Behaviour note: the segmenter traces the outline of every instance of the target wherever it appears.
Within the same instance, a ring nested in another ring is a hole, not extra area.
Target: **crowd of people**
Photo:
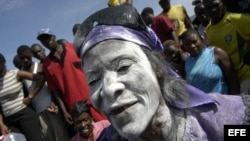
[[[16,48],[16,53],[13,57],[13,62],[17,70],[8,70],[5,65],[6,61],[4,55],[0,53],[0,129],[2,134],[17,133],[23,134],[27,141],[120,141],[135,140],[151,141],[180,140],[189,141],[194,140],[223,141],[224,135],[224,125],[239,125],[250,124],[250,64],[250,50],[249,46],[250,36],[250,30],[248,26],[250,22],[250,16],[244,13],[250,13],[247,8],[241,9],[242,4],[238,2],[238,9],[233,9],[229,3],[222,0],[193,0],[194,12],[199,23],[192,23],[183,5],[171,5],[171,0],[159,0],[159,5],[162,9],[161,13],[155,15],[153,7],[145,7],[140,13],[133,5],[133,0],[109,0],[106,8],[101,9],[81,22],[72,25],[72,35],[75,40],[71,42],[66,39],[57,39],[55,33],[49,28],[40,29],[36,37],[38,42],[31,45],[21,45]],[[49,50],[49,54],[45,52],[45,48]],[[33,58],[39,59],[36,63]],[[107,20],[107,16],[113,17]]]

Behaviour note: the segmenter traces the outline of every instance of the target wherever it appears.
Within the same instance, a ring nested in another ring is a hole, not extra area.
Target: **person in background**
[[[23,65],[22,61],[21,60],[18,56],[19,55],[15,55],[13,59],[13,63],[16,68],[20,70],[22,69]]]
[[[23,79],[28,79],[34,81],[36,81],[36,85],[34,87],[30,92],[28,97],[32,97],[38,93],[44,83],[44,79],[43,75],[33,74],[25,71],[17,70],[7,70],[5,65],[6,61],[4,56],[0,53],[0,86],[2,86],[0,90],[0,105],[2,112],[0,115],[0,119],[4,118],[4,122],[1,121],[0,124],[1,133],[5,131],[18,132],[23,133],[28,141],[42,141],[42,135],[40,123],[37,115],[31,108],[24,104],[25,102],[22,84]]]
[[[133,4],[133,0],[108,0],[108,5],[109,7],[113,6],[117,6],[122,4],[126,4],[131,5]]]
[[[32,102],[32,106],[37,113],[42,127],[42,131],[45,139],[47,141],[68,141],[69,139],[68,131],[67,130],[62,113],[52,100],[53,99],[49,91],[46,83],[45,83],[37,94],[31,97],[29,96],[25,98],[27,102],[27,106],[28,105]],[[17,48],[17,53],[23,64],[23,66],[22,70],[25,71],[35,74],[42,74],[43,72],[42,64],[37,62],[33,62],[32,59],[33,56],[32,51],[30,47],[26,45],[22,45]],[[24,80],[24,83],[26,87],[30,92],[36,84],[36,82],[28,80]]]
[[[69,41],[65,39],[58,39],[57,42],[59,44],[65,44],[69,43]]]
[[[33,44],[32,43],[31,48],[33,54],[33,58],[34,57],[39,60],[40,60],[40,62],[41,64],[46,57],[45,48],[44,48],[39,44],[35,43],[37,44]]]
[[[72,30],[73,36],[75,36],[76,32],[80,27],[81,24],[80,23],[76,23],[75,25],[74,23]]]
[[[141,16],[144,22],[147,26],[151,27],[152,23],[153,23],[154,15],[154,10],[150,7],[146,7],[142,10],[141,15]]]
[[[163,43],[167,40],[173,40],[177,42],[179,42],[179,38],[175,28],[173,24],[165,15],[161,14],[157,16],[153,19],[153,21],[152,26],[151,26],[153,30],[159,38],[162,43]]]
[[[195,6],[200,3],[202,3],[202,0],[193,0],[192,3],[193,6]]]
[[[186,79],[185,66],[185,61],[184,61],[188,56],[188,54],[182,51],[179,46],[179,45],[180,44],[173,40],[166,40],[163,44],[164,47],[163,56],[170,64],[172,67],[172,69],[184,79]]]
[[[209,23],[210,19],[208,15],[206,14],[204,6],[202,2],[201,2],[197,4],[196,4],[194,8],[194,11],[197,18],[200,22],[200,23],[197,28],[197,30],[201,36],[203,40],[203,43],[207,46],[208,46],[208,42],[206,36],[206,27]]]
[[[250,1],[248,0],[222,0],[223,4],[224,4],[226,9],[228,12],[237,13],[249,14],[250,12]]]
[[[179,36],[185,31],[188,29],[194,28],[193,27],[192,23],[188,15],[184,6],[180,5],[172,5],[170,4],[170,0],[159,0],[159,4],[162,8],[163,10],[160,15],[164,15],[168,17],[169,19],[173,24],[176,30],[178,36]]]
[[[23,62],[22,61],[19,57],[18,55],[15,55],[13,59],[13,63],[16,68],[20,70],[22,70],[23,66]],[[23,83],[23,87],[24,97],[27,97],[29,93],[24,83],[24,81],[21,83]],[[30,105],[27,106],[29,106],[33,109],[34,108]]]
[[[156,141],[167,141],[182,140],[186,141],[193,140],[201,141],[205,140],[210,141],[223,141],[224,125],[249,124],[249,108],[250,106],[249,95],[235,96],[222,95],[215,93],[211,93],[207,94],[200,90],[190,85],[186,84],[184,80],[177,77],[162,58],[159,52],[155,52],[154,41],[150,37],[145,24],[138,17],[138,13],[133,7],[124,5],[105,8],[90,16],[85,20],[81,26],[80,34],[74,38],[76,50],[80,52],[82,62],[82,66],[86,74],[87,81],[90,87],[90,92],[91,100],[94,106],[106,115],[112,126],[117,130],[120,135],[129,140]],[[94,17],[99,24],[90,28],[88,23],[93,24],[91,20]],[[115,17],[112,21],[106,21],[105,17],[109,13]],[[126,16],[129,12],[131,16],[127,16],[119,17],[121,11]],[[122,10],[118,12],[118,9]]]
[[[56,98],[57,102],[62,110],[65,120],[68,123],[70,131],[72,131],[71,136],[75,134],[75,132],[73,129],[73,123],[72,118],[70,114],[72,110],[74,103],[81,100],[86,100],[90,100],[88,83],[86,81],[84,72],[81,66],[81,61],[75,52],[74,47],[72,43],[64,44],[58,44],[56,41],[56,37],[54,33],[50,29],[46,28],[47,29],[41,29],[38,34],[37,38],[50,52],[48,56],[44,59],[43,64],[43,71],[45,75],[46,81],[48,85],[48,88],[54,97]],[[107,118],[92,106],[90,101],[89,101],[91,113],[95,122],[96,121],[102,120]]]
[[[225,51],[220,48],[213,46],[209,47],[205,46],[199,33],[194,29],[186,30],[181,37],[182,42],[185,49],[190,55],[185,61],[185,66],[186,78],[186,82],[202,90],[207,93],[211,92],[215,92],[223,94],[240,94],[240,89],[239,82],[236,75],[234,66],[230,57]]]
[[[104,120],[96,122],[94,122],[89,108],[88,102],[85,100],[77,102],[76,102],[73,107],[72,113],[71,114],[75,128],[76,129],[78,133],[72,138],[71,137],[71,141],[96,141],[99,137],[104,129],[110,125],[110,123],[108,120]]]
[[[237,77],[240,82],[241,93],[250,93],[250,66],[245,64],[243,60],[245,55],[249,51],[250,43],[250,27],[249,29],[250,21],[250,15],[237,13],[232,13],[226,12],[226,10],[222,0],[203,0],[204,7],[206,12],[211,19],[211,20],[206,29],[206,33],[209,46],[216,46],[222,49],[227,52],[232,59],[234,65],[236,70]]]

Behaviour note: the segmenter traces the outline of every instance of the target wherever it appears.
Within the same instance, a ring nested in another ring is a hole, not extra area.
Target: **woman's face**
[[[175,63],[180,63],[182,60],[180,53],[178,49],[179,48],[174,45],[169,45],[168,47],[167,45],[165,52],[163,52],[167,55],[166,56],[169,60],[174,62]]]
[[[183,39],[182,43],[183,41],[183,46],[184,46],[186,51],[190,53],[191,56],[197,56],[199,54],[202,49],[204,45],[202,42],[201,38],[198,34],[192,33],[190,34],[184,39]]]
[[[121,135],[128,138],[138,137],[145,129],[148,125],[156,111],[159,105],[159,100],[161,97],[161,93],[158,82],[147,57],[138,45],[130,42],[118,40],[107,40],[98,44],[85,54],[83,60],[83,67],[86,74],[86,77],[90,87],[91,93],[91,99],[94,106],[106,115],[112,124]]]
[[[78,132],[81,136],[85,138],[89,138],[93,133],[92,117],[86,112],[83,113],[77,117],[75,118],[74,119],[74,125],[76,128]]]

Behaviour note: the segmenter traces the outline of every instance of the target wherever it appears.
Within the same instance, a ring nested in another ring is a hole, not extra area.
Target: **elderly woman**
[[[129,140],[160,141],[169,140],[167,141],[180,140],[185,141],[196,140],[223,141],[224,125],[229,124],[249,124],[249,113],[245,113],[249,108],[249,103],[245,102],[248,97],[219,95],[213,93],[207,94],[187,84],[168,68],[166,63],[160,59],[160,54],[154,51],[157,45],[143,23],[137,11],[133,7],[126,5],[122,5],[104,9],[95,13],[83,22],[75,37],[75,46],[82,59],[82,64],[87,77],[91,92],[91,99],[95,107],[105,114],[108,119],[121,136]]]

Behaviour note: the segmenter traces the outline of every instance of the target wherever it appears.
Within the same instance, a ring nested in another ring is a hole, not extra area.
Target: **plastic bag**
[[[12,132],[13,133],[8,133],[8,134],[3,136],[3,138],[2,136],[3,140],[1,139],[0,141],[27,141],[24,135],[20,133],[16,133]]]

